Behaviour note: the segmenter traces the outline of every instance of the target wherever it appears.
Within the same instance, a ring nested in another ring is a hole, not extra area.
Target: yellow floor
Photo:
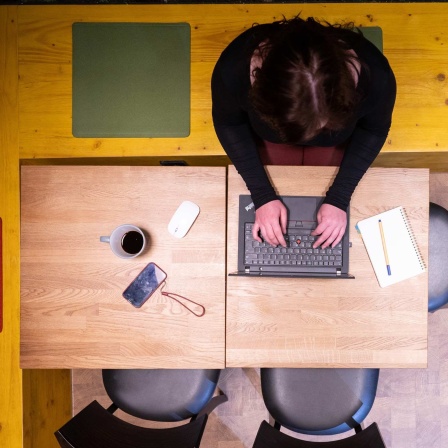
[[[256,22],[269,22],[302,11],[302,16],[316,16],[330,21],[353,20],[358,26],[378,25],[384,30],[384,51],[396,73],[398,85],[398,94],[392,129],[387,142],[376,163],[382,166],[421,166],[448,171],[448,133],[445,126],[448,121],[448,83],[446,69],[448,57],[448,43],[445,23],[448,15],[445,3],[394,3],[336,4],[187,5],[47,6],[0,6],[0,216],[3,220],[4,329],[0,336],[0,446],[11,448],[31,447],[35,448],[56,446],[52,433],[66,417],[70,406],[68,372],[54,371],[22,372],[19,367],[19,274],[19,163],[27,158],[27,163],[61,163],[61,159],[75,163],[97,163],[106,159],[112,163],[158,164],[160,158],[190,158],[193,164],[223,164],[227,161],[214,133],[211,119],[209,82],[214,63],[224,46],[245,28]],[[190,22],[192,30],[192,134],[185,139],[74,139],[71,134],[71,23],[78,20]]]

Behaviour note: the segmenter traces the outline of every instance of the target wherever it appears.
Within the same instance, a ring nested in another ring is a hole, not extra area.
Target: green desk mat
[[[75,137],[187,137],[190,132],[190,25],[186,23],[73,23],[73,44],[72,111],[73,115],[72,132]]]
[[[382,30],[380,27],[376,26],[371,26],[373,27],[362,27],[358,28],[362,33],[365,38],[371,42],[382,52],[383,52],[383,41]]]

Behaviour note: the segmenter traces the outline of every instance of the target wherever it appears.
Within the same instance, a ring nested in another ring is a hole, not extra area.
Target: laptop
[[[339,244],[333,248],[311,248],[317,237],[309,235],[317,226],[317,213],[325,197],[305,196],[281,196],[280,199],[288,210],[288,221],[285,239],[288,247],[274,247],[265,242],[259,243],[252,238],[252,227],[255,221],[255,208],[250,195],[239,195],[238,251],[238,271],[229,275],[254,276],[289,277],[348,278],[355,278],[349,272],[349,232],[346,231],[343,238]],[[347,229],[349,220],[349,209],[347,209]]]

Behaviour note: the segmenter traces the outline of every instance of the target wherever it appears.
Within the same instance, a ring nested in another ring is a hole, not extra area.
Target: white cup
[[[127,259],[136,257],[142,253],[146,245],[146,239],[142,230],[136,226],[128,224],[124,224],[114,229],[110,236],[101,236],[100,239],[101,242],[109,243],[111,249],[115,255],[121,258],[127,258]]]

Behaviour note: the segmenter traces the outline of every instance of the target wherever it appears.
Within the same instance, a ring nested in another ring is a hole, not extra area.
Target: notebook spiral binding
[[[421,254],[413,232],[405,209],[401,206],[400,211],[401,213],[408,232],[412,242],[413,246],[418,258],[419,262],[421,266],[422,270],[426,270],[426,266]]]

